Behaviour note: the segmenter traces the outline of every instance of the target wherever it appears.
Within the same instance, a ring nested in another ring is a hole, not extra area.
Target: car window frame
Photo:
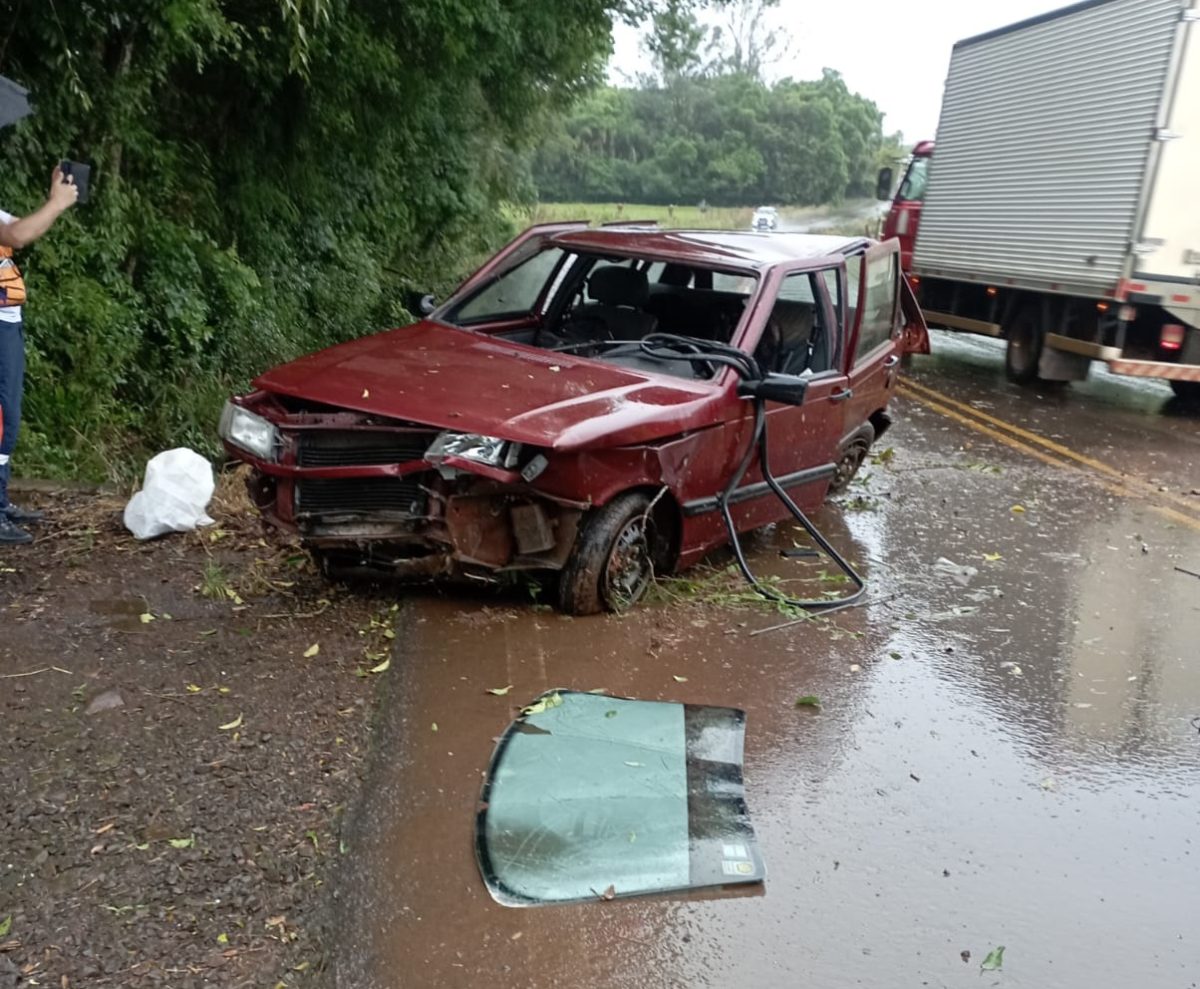
[[[868,244],[863,250],[847,255],[845,259],[848,267],[851,261],[857,261],[862,267],[859,278],[854,324],[849,334],[851,341],[847,351],[846,367],[848,371],[869,361],[883,347],[894,341],[902,330],[902,324],[898,317],[900,306],[899,278],[900,274],[899,245],[895,240]],[[892,265],[892,303],[890,324],[886,335],[864,352],[860,347],[867,289],[869,281],[869,265],[871,261],[890,257]]]

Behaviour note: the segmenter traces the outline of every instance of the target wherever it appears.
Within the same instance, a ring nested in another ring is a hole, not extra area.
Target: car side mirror
[[[808,379],[792,375],[776,373],[769,373],[760,380],[743,380],[739,387],[739,394],[743,397],[750,397],[799,407],[804,403],[808,385]]]
[[[436,310],[437,306],[436,300],[434,294],[427,294],[422,296],[419,302],[419,308],[421,313],[426,316],[430,315]]]
[[[894,173],[892,168],[886,166],[881,168],[878,174],[876,192],[876,199],[881,200],[887,200],[891,198],[891,193],[893,177]]]

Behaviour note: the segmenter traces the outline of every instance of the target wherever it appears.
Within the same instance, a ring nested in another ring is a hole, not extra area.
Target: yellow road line
[[[1136,476],[1120,470],[1104,462],[1080,453],[1054,441],[947,396],[929,387],[905,378],[899,383],[904,387],[925,395],[943,405],[962,410],[975,417],[1007,431],[1023,439],[1108,476],[1129,487],[1136,488],[1157,499],[1171,502],[1190,511],[1196,511],[1197,507],[1195,503],[1173,493],[1159,491],[1158,487]]]
[[[938,401],[923,396],[910,388],[911,382],[906,379],[898,383],[901,394],[958,423],[1008,447],[1052,466],[1078,474],[1107,491],[1120,497],[1141,499],[1150,494],[1159,499],[1165,494],[1142,482],[1131,484],[1123,476],[1115,483],[1096,476],[1075,463],[1062,460],[1018,439],[1007,435]],[[1149,508],[1164,517],[1200,532],[1200,518],[1180,512],[1167,506],[1151,504]],[[972,413],[1007,426],[1002,420],[996,420],[968,408]],[[949,400],[952,404],[964,408],[963,404]],[[1101,472],[1108,474],[1111,469]],[[1016,432],[1020,427],[1012,427]]]

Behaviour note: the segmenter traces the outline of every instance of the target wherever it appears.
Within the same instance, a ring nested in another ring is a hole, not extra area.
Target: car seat
[[[604,265],[595,269],[588,279],[588,295],[594,301],[584,304],[571,313],[566,333],[573,339],[595,339],[638,340],[653,332],[657,324],[657,318],[643,309],[649,297],[649,284],[645,272],[630,267],[614,265]]]

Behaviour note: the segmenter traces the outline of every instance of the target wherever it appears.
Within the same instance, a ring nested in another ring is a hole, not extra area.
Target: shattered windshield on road
[[[504,905],[521,906],[584,901],[713,886],[761,882],[765,874],[745,802],[742,769],[745,716],[741,710],[625,699],[599,694],[566,691],[543,694],[504,734],[495,751],[483,789],[477,823],[477,857],[491,896]]]
[[[758,282],[754,273],[726,271],[641,258],[595,256],[548,247],[495,277],[460,300],[451,302],[438,318],[455,326],[489,331],[489,325],[501,324],[493,331],[508,340],[657,373],[694,378],[711,378],[714,369],[705,363],[667,360],[646,353],[639,344],[648,336],[665,333],[723,344],[732,343]]]

